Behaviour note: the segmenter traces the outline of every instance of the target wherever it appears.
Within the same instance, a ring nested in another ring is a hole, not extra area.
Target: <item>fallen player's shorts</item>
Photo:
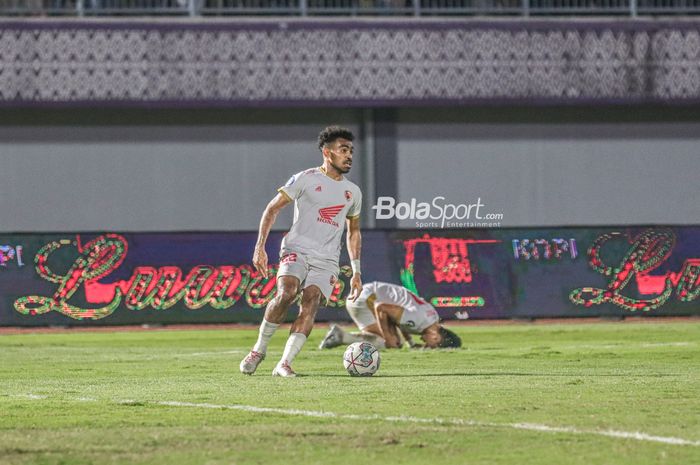
[[[293,251],[287,250],[282,250],[280,258],[280,263],[277,275],[277,278],[284,276],[293,276],[300,280],[300,289],[304,289],[312,285],[317,286],[321,291],[326,300],[330,298],[337,280],[339,270],[338,263],[332,260],[324,260],[319,258]]]
[[[376,323],[376,318],[373,309],[370,309],[367,304],[367,300],[372,294],[372,289],[364,285],[358,298],[353,302],[346,298],[346,309],[358,328],[362,331],[369,325]]]

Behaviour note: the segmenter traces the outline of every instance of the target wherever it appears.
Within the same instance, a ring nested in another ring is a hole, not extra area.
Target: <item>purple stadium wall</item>
[[[621,228],[594,228],[365,231],[363,261],[364,281],[381,280],[404,284],[432,302],[444,319],[534,318],[545,317],[700,315],[700,227],[629,227]],[[95,234],[0,235],[0,325],[92,325],[164,323],[258,322],[275,290],[275,279],[263,279],[248,264],[256,233],[167,233]],[[345,264],[328,307],[320,312],[318,321],[349,320],[343,308],[350,272]],[[274,232],[267,245],[272,258],[282,235]],[[278,264],[272,263],[269,268],[274,273]]]

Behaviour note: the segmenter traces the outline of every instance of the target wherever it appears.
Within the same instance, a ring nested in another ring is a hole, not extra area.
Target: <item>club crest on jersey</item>
[[[322,187],[323,186],[319,185],[314,189],[317,192],[322,192]]]
[[[345,193],[345,197],[348,202],[352,199],[352,193],[350,191],[346,190]]]
[[[319,209],[319,216],[316,220],[320,222],[332,225],[336,227],[341,226],[333,219],[342,211],[345,206],[341,204],[342,205],[337,205],[323,208]]]

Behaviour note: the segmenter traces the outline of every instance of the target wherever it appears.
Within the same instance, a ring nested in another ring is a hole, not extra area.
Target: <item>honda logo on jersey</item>
[[[317,218],[317,221],[339,227],[339,224],[333,219],[341,212],[346,205],[337,205],[323,208],[319,209],[319,218]]]

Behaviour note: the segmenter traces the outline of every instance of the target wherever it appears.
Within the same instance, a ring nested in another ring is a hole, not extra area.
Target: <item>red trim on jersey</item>
[[[426,302],[411,292],[409,291],[407,291],[410,296],[414,299],[414,301],[421,305],[426,304]]]

